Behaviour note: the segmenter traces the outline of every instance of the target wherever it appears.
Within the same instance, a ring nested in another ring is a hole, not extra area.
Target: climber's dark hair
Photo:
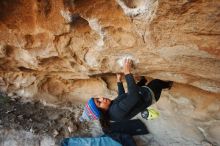
[[[105,133],[109,133],[110,131],[110,121],[109,116],[106,112],[99,108],[100,112],[101,110],[101,115],[99,120],[103,131]]]

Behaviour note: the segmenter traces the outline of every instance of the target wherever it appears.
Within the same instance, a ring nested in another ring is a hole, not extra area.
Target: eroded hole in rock
[[[79,14],[72,14],[71,16],[71,20],[70,24],[72,28],[81,30],[85,29],[85,30],[90,28],[89,25],[88,21],[80,16]]]
[[[54,62],[58,62],[62,59],[56,56],[52,56],[54,57],[45,58],[40,60],[40,64],[43,65],[50,64]]]
[[[80,6],[88,4],[88,1],[86,0],[74,0],[74,4],[77,6]]]
[[[127,7],[132,8],[136,8],[143,5],[145,1],[146,0],[123,0],[123,1]]]
[[[75,3],[74,4],[75,0],[63,0],[64,6],[66,8],[73,7]]]
[[[31,72],[35,71],[35,70],[25,67],[22,66],[17,68],[21,71],[27,72]]]
[[[158,4],[158,1],[157,0],[151,1],[139,0],[135,1],[135,0],[134,1],[124,0],[116,0],[116,1],[120,6],[123,10],[124,12],[127,16],[136,17],[140,15],[145,15],[144,19],[150,19],[154,14]]]
[[[32,35],[28,34],[29,35],[25,35],[24,37],[26,41],[25,47],[27,47],[31,46],[34,42],[34,37]]]
[[[52,8],[52,4],[51,0],[37,0],[37,3],[38,13],[44,15],[46,18],[50,13]]]
[[[8,45],[7,44],[4,48],[6,56],[9,57],[13,56],[15,52],[15,49],[17,49],[12,46]]]
[[[79,31],[83,33],[89,31],[91,30],[89,29],[91,29],[87,20],[80,16],[80,14],[76,13],[72,13],[68,10],[61,10],[60,12],[63,17],[67,23],[68,24],[70,25],[71,29],[73,29]]]
[[[0,21],[8,20],[6,19],[9,18],[12,13],[13,15],[13,13],[16,9],[17,7],[21,6],[22,2],[19,0],[1,0],[0,3]]]

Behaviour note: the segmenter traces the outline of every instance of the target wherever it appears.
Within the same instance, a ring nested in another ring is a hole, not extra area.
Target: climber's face
[[[99,97],[94,98],[94,101],[97,107],[105,111],[107,111],[108,110],[111,103],[111,100],[107,98],[101,96],[97,96]]]

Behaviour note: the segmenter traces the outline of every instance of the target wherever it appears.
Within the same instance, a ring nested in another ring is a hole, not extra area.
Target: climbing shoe
[[[152,108],[148,108],[150,109],[146,109],[145,111],[141,112],[142,119],[143,118],[147,120],[151,120],[155,119],[159,117],[159,112],[156,110]]]

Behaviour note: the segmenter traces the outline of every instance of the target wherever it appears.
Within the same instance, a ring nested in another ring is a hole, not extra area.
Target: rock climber
[[[130,119],[142,111],[142,117],[148,120],[150,116],[149,112],[148,107],[159,100],[163,88],[164,89],[171,89],[173,82],[171,81],[164,81],[157,79],[153,80],[146,85],[147,80],[143,77],[141,77],[141,80],[136,84],[135,80],[131,72],[132,66],[132,60],[128,59],[125,59],[123,69],[123,71],[127,85],[128,92],[126,94],[122,82],[122,74],[117,74],[118,97],[113,100],[109,100],[111,99],[101,96],[95,97],[90,98],[86,104],[82,115],[79,120],[84,121],[97,120],[99,119],[101,123],[109,121],[119,121],[126,120]],[[150,112],[155,112],[154,110]]]

